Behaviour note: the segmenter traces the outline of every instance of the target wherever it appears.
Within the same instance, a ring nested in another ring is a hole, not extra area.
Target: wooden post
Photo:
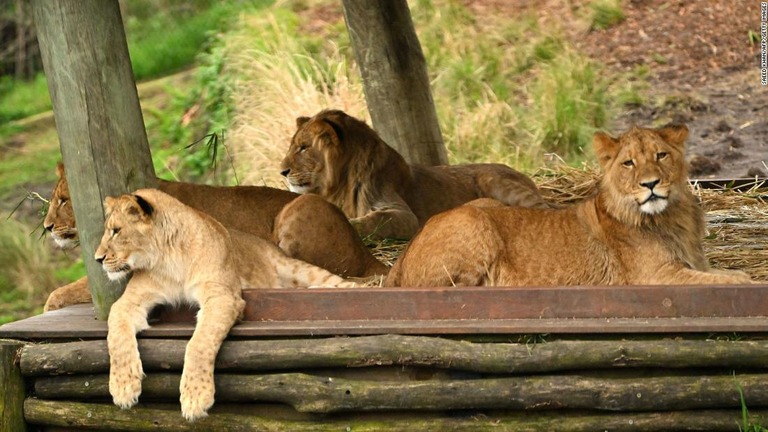
[[[23,406],[26,393],[24,384],[19,365],[19,352],[23,344],[16,341],[4,340],[0,340],[0,431],[22,431],[26,430],[25,420],[23,414]]]
[[[447,165],[447,157],[430,89],[425,59],[413,24],[406,0],[342,0],[343,8],[350,39],[363,80],[364,92],[374,128],[385,141],[398,150],[408,162],[429,165]]]
[[[106,320],[111,305],[121,294],[124,285],[107,281],[99,264],[92,258],[103,231],[104,219],[102,205],[104,197],[118,195],[142,187],[155,185],[156,181],[122,23],[118,0],[34,0],[33,9],[39,42],[67,174],[79,236],[97,316]]]

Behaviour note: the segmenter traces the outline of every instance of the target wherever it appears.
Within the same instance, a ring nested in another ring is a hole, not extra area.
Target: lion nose
[[[280,173],[282,176],[287,177],[290,172],[290,169],[284,169],[286,170],[282,170]]]
[[[44,229],[50,232],[54,228],[54,224],[53,223],[49,223],[44,225]]]
[[[659,179],[655,179],[647,181],[646,181],[639,183],[643,186],[649,189],[649,190],[653,190],[654,188],[660,181]]]
[[[95,259],[99,264],[103,264],[103,262],[105,259],[105,255],[97,255],[96,254]]]

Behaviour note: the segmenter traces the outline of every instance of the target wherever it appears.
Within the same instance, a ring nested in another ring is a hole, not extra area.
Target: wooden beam
[[[423,412],[410,416],[401,415],[373,418],[360,415],[344,416],[326,416],[301,420],[263,415],[247,415],[241,406],[232,407],[217,403],[211,410],[209,416],[194,423],[183,421],[178,410],[169,410],[167,405],[142,404],[125,411],[111,404],[45,400],[29,398],[25,403],[25,414],[31,423],[65,428],[80,427],[99,430],[172,431],[224,430],[232,432],[260,430],[283,430],[301,432],[328,432],[341,430],[406,432],[427,430],[451,432],[456,431],[500,432],[530,432],[564,430],[571,432],[614,431],[644,431],[648,432],[678,430],[735,431],[738,425],[746,430],[740,409],[630,413],[591,413],[560,411],[553,413],[481,413],[463,416],[455,415],[437,416]],[[763,425],[768,417],[768,410],[750,409],[746,421]]]
[[[104,221],[102,203],[105,196],[113,196],[156,184],[155,176],[128,52],[118,0],[34,0],[33,5],[35,23],[65,165],[85,264],[98,318],[106,319],[110,306],[120,295],[123,285],[109,282],[93,256],[103,231]]]
[[[762,369],[768,356],[768,341],[677,340],[673,339],[630,341],[558,341],[531,343],[477,343],[433,337],[394,335],[276,340],[229,340],[224,342],[216,359],[216,370],[244,372],[307,369],[358,368],[370,366],[418,366],[490,374],[516,374],[587,370],[646,368],[667,369],[701,368]],[[109,362],[105,340],[44,344],[28,344],[22,351],[20,364],[23,376],[94,374],[109,372]],[[139,349],[144,371],[182,370],[187,341],[175,339],[139,339]]]
[[[742,407],[741,390],[746,405],[753,408],[768,407],[768,374],[753,374],[693,375],[684,371],[680,375],[646,376],[638,374],[609,378],[599,372],[581,375],[555,375],[505,376],[464,379],[394,380],[341,378],[330,374],[280,373],[258,375],[236,374],[215,374],[216,400],[222,402],[278,402],[290,405],[298,411],[315,414],[346,412],[418,410],[431,411],[489,409],[518,410],[575,409],[624,412],[727,408]],[[109,397],[109,374],[96,375],[80,375],[36,378],[34,386],[36,396],[43,399],[101,399]],[[180,374],[154,373],[143,378],[141,401],[162,399],[178,401]]]
[[[364,92],[374,128],[385,141],[396,149],[409,163],[429,165],[444,165],[448,163],[430,87],[425,60],[411,17],[406,0],[342,0],[344,15],[353,50],[363,81]]]
[[[25,384],[19,366],[19,361],[20,351],[23,344],[17,341],[4,340],[0,340],[0,431],[22,431],[26,430],[26,425],[23,414],[23,403],[26,395]]]
[[[245,321],[393,320],[485,320],[561,318],[617,318],[710,317],[745,317],[768,316],[768,284],[713,286],[698,285],[656,286],[584,286],[562,287],[483,287],[387,288],[376,287],[349,289],[247,289],[242,292],[247,303],[244,315]]]

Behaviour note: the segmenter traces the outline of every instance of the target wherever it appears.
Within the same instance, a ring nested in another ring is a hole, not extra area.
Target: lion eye
[[[308,148],[310,146],[306,145],[301,145],[298,152],[301,153],[305,152]]]
[[[67,202],[67,200],[63,199],[59,199],[58,201],[58,205],[60,206],[64,206]]]
[[[656,155],[656,160],[659,161],[660,161],[664,159],[668,156],[668,153],[664,152],[658,152]]]
[[[626,167],[633,167],[635,165],[633,160],[630,159],[623,162],[622,165]]]
[[[120,228],[118,227],[111,229],[111,235],[113,236],[117,235],[120,231]]]

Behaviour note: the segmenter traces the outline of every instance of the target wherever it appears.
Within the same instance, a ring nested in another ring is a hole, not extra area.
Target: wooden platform
[[[400,334],[423,335],[458,334],[572,334],[768,332],[768,284],[737,286],[645,286],[545,288],[437,288],[433,289],[387,288],[284,290],[276,289],[251,289],[244,292],[247,303],[244,320],[232,329],[230,337],[302,336]],[[91,305],[78,305],[0,326],[0,337],[29,340],[87,338],[106,338],[106,322],[95,320]],[[140,338],[189,337],[194,329],[194,310],[159,310],[151,322],[153,327],[141,333]]]

